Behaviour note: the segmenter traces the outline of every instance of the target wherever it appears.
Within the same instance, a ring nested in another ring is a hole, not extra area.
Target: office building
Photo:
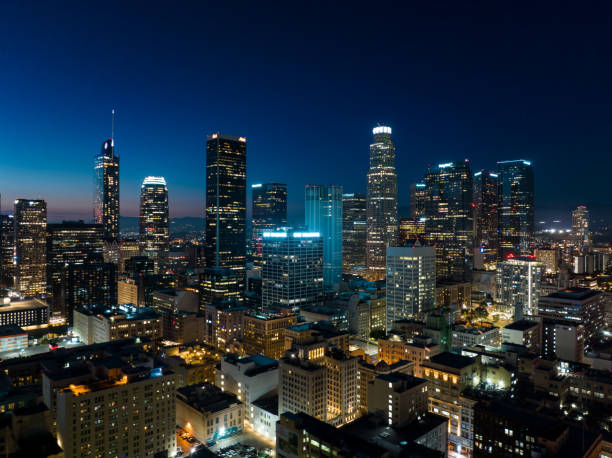
[[[436,248],[428,246],[423,246],[417,241],[411,245],[402,247],[387,247],[387,295],[386,299],[387,311],[386,328],[390,330],[395,321],[406,319],[415,319],[435,308],[436,255]]]
[[[131,278],[120,278],[117,283],[117,303],[121,304],[130,303],[139,306],[144,305],[144,286],[136,280]]]
[[[153,341],[162,337],[162,319],[160,314],[147,307],[137,307],[131,304],[125,304],[108,307],[92,305],[79,308],[74,310],[74,331],[85,344],[101,343],[124,339],[130,337],[147,337]]]
[[[412,183],[410,186],[410,217],[415,219],[419,219],[425,215],[426,189],[425,183]]]
[[[12,287],[16,275],[14,262],[15,254],[15,227],[14,222],[15,220],[13,214],[5,213],[0,213],[0,286],[5,287]]]
[[[302,412],[323,421],[327,421],[327,391],[326,368],[308,360],[290,356],[279,360],[279,415],[288,412],[297,413]]]
[[[236,270],[228,268],[206,268],[200,282],[201,304],[202,309],[205,309],[207,305],[219,302],[232,301],[242,302],[244,290],[244,274]]]
[[[342,206],[342,186],[327,186],[307,185],[305,191],[305,224],[310,232],[319,232],[323,242],[323,271],[324,285],[329,288],[333,287],[342,281],[342,231],[343,227]]]
[[[429,380],[398,372],[379,375],[368,383],[368,412],[377,413],[386,419],[388,425],[403,426],[415,420],[428,411],[429,385]]]
[[[47,209],[45,200],[35,200],[17,199],[15,203],[15,238],[16,288],[23,296],[43,296],[46,292],[46,235]]]
[[[200,310],[199,295],[197,291],[193,289],[170,289],[166,290],[153,291],[152,295],[152,307],[157,311],[170,313],[187,312],[196,313]]]
[[[15,325],[26,328],[26,327],[35,326],[47,325],[49,321],[49,308],[47,304],[41,300],[36,298],[16,301],[9,301],[6,297],[3,304],[0,307],[0,325]]]
[[[560,264],[560,250],[557,248],[536,248],[535,251],[536,260],[540,262],[544,265],[546,274],[551,274],[558,273]]]
[[[508,258],[498,264],[496,279],[497,297],[497,301],[506,311],[510,312],[514,311],[514,320],[518,321],[527,316],[533,316],[537,314],[537,308],[541,278],[544,269],[544,265],[536,260],[535,257],[513,257],[510,253]]]
[[[342,195],[343,202],[342,207],[343,228],[342,226],[342,246],[343,272],[348,273],[361,273],[365,270],[366,262],[366,246],[367,230],[366,226],[367,216],[367,198],[365,194],[351,193],[346,193]]]
[[[477,325],[457,325],[452,328],[452,342],[453,346],[458,348],[465,347],[482,346],[499,347],[501,344],[501,335],[500,328],[484,322]]]
[[[244,317],[249,308],[235,300],[217,301],[219,302],[208,303],[205,307],[204,311],[206,323],[205,334],[205,340],[210,345],[225,351],[235,341],[241,339],[243,335]]]
[[[529,352],[539,354],[542,344],[542,326],[540,321],[520,320],[507,325],[502,330],[502,343],[505,343],[524,347]]]
[[[167,264],[169,251],[169,220],[168,189],[164,177],[147,176],[144,180],[141,187],[139,227],[139,234],[140,250],[142,255],[153,259],[155,263],[155,272],[162,272]]]
[[[410,340],[403,338],[396,334],[389,334],[385,339],[378,339],[378,360],[390,366],[404,362],[404,363],[411,362],[411,367],[410,374],[414,374],[418,377],[422,377],[422,373],[421,364],[440,352],[440,346],[436,344],[432,343],[431,339],[414,339]],[[419,340],[425,340],[421,343]]]
[[[62,299],[63,281],[64,271],[72,266],[90,263],[101,263],[103,258],[103,226],[95,224],[86,224],[81,221],[73,222],[65,221],[60,224],[47,224],[47,287],[52,299],[54,310],[59,311],[68,319]]]
[[[498,191],[498,174],[488,171],[482,170],[474,173],[473,184],[474,224],[474,243],[475,247],[483,256],[486,265],[493,265],[497,260],[499,255],[498,236],[498,206],[499,202]]]
[[[421,217],[415,218],[412,217],[408,218],[400,218],[400,222],[399,231],[400,235],[399,240],[399,244],[400,246],[404,245],[407,241],[414,240],[423,240],[425,236],[425,217]]]
[[[572,213],[572,237],[575,247],[580,251],[581,251],[590,244],[590,225],[589,212],[586,206],[578,206]]]
[[[341,350],[336,348],[329,348],[325,353],[322,364],[326,369],[327,397],[326,401],[327,415],[327,422],[337,426],[345,424],[356,419],[359,414],[359,403],[357,381],[358,362],[360,358],[353,356],[349,356]]]
[[[112,306],[117,304],[117,282],[116,265],[111,263],[87,263],[89,264],[73,265],[69,266],[62,271],[62,299],[64,317],[72,324],[73,312],[76,308],[88,305],[93,305]]]
[[[387,126],[378,126],[373,129],[373,141],[370,147],[369,171],[367,177],[367,230],[366,253],[367,275],[370,280],[379,280],[385,278],[386,270],[386,247],[398,245],[398,219],[397,196],[398,192],[397,183],[397,176],[395,166],[395,145],[391,139],[392,128]]]
[[[65,458],[73,458],[85,456],[167,456],[176,451],[176,402],[177,376],[163,367],[116,365],[116,358],[93,361],[90,374],[84,374],[79,382],[73,382],[73,371],[59,371],[51,376],[55,385],[65,385],[56,391],[58,445],[63,449]]]
[[[120,199],[119,178],[119,157],[115,154],[114,139],[110,138],[103,142],[100,153],[95,157],[94,164],[95,185],[94,194],[94,224],[102,224],[104,232],[104,238],[113,240],[118,238],[119,232]]]
[[[427,198],[425,208],[427,244],[436,248],[436,275],[438,281],[448,281],[459,282],[471,280],[473,235],[473,211],[472,202],[473,190],[472,175],[469,162],[467,161],[443,163],[429,170],[425,178]]]
[[[357,365],[357,400],[359,411],[359,416],[364,415],[368,413],[368,394],[369,382],[373,381],[377,376],[387,374],[400,373],[409,375],[413,375],[414,365],[411,361],[400,360],[393,364],[388,364],[382,360],[375,365],[369,363],[362,359],[359,359]]]
[[[498,161],[498,192],[499,202],[498,209],[499,221],[498,225],[500,241],[500,256],[503,260],[508,253],[519,254],[528,254],[534,230],[534,173],[531,161],[522,160]]]
[[[13,351],[18,351],[28,347],[28,333],[19,326],[14,324],[8,324],[6,325],[0,325],[0,352]]]
[[[259,354],[241,359],[236,354],[228,354],[221,359],[220,366],[215,372],[215,384],[225,392],[233,393],[244,404],[246,411],[244,417],[245,421],[251,428],[256,429],[253,408],[253,403],[277,389],[279,376],[278,361]]]
[[[210,268],[230,268],[244,275],[246,259],[246,138],[215,133],[207,137],[206,148],[206,241],[205,252],[206,266]]]
[[[276,231],[280,228],[287,226],[287,185],[279,183],[269,183],[261,184],[252,184],[252,229],[253,251],[254,262],[260,264],[262,253],[262,237],[264,232],[272,232]]]
[[[569,322],[565,320],[557,320],[545,318],[541,322],[542,332],[542,355],[548,359],[558,359],[564,361],[571,361],[581,363],[584,361],[585,338],[585,326],[581,324]]]
[[[284,354],[287,349],[285,342],[285,333],[286,329],[294,325],[297,321],[297,315],[290,313],[277,314],[247,314],[244,316],[243,333],[243,342],[244,352],[248,355],[253,355],[260,354],[273,359],[280,359]]]
[[[324,293],[323,268],[323,240],[318,232],[290,232],[267,232],[263,234],[262,289],[262,305],[264,310],[270,306],[279,305],[287,307],[295,307],[318,302]]]
[[[605,326],[606,308],[609,307],[609,302],[606,298],[604,292],[582,288],[568,288],[540,298],[537,307],[537,314],[544,319],[548,318],[575,325],[583,324],[584,328],[585,349],[587,349],[600,339],[602,330]]]
[[[125,270],[125,265],[126,261],[133,257],[136,257],[140,256],[140,242],[136,239],[124,239],[119,242],[119,272],[124,274]]]
[[[209,441],[216,441],[234,433],[242,432],[244,425],[244,404],[238,400],[234,394],[228,393],[209,383],[201,383],[178,388],[176,404],[176,424],[203,444]]]

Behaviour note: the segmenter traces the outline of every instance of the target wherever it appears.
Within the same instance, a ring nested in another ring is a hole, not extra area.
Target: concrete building
[[[49,318],[49,308],[47,304],[41,300],[37,299],[28,299],[16,301],[11,301],[7,298],[4,298],[4,302],[0,304],[0,325],[7,325],[14,324],[23,327],[38,326],[48,324]]]
[[[217,387],[207,382],[178,388],[176,399],[176,424],[203,443],[210,440],[215,441],[223,438],[232,433],[242,431],[244,427],[244,405],[231,393],[223,392]]]
[[[435,308],[436,266],[436,248],[422,245],[417,241],[403,247],[388,247],[386,254],[386,276],[387,280],[386,299],[387,313],[386,328],[391,329],[393,322],[403,319],[410,319],[419,317]]]
[[[236,301],[226,301],[213,303],[205,305],[206,328],[205,337],[208,344],[220,349],[225,350],[234,341],[242,338],[243,333],[244,317],[248,307]]]
[[[359,411],[358,407],[357,372],[359,358],[347,356],[341,349],[331,348],[326,351],[323,361],[323,365],[326,369],[327,397],[326,401],[327,415],[327,422],[337,426],[347,423],[356,419]]]
[[[411,361],[414,365],[414,374],[418,377],[422,377],[421,365],[432,357],[440,352],[440,346],[432,343],[421,343],[407,340],[395,334],[391,334],[387,338],[378,340],[378,359],[390,365],[396,364],[400,361]]]
[[[368,411],[386,417],[388,425],[403,426],[416,419],[428,410],[428,389],[429,381],[409,375],[400,373],[392,373],[378,376],[368,383]]]
[[[514,321],[520,320],[524,317],[536,315],[541,277],[545,266],[531,257],[515,257],[510,253],[508,258],[498,264],[496,283],[497,283],[497,302],[508,312],[514,311]]]
[[[294,314],[248,314],[244,316],[243,340],[244,350],[246,354],[251,355],[262,354],[270,358],[276,359],[280,359],[286,350],[285,343],[285,330],[294,325],[297,321],[297,316]]]
[[[524,346],[527,351],[538,354],[540,351],[542,343],[542,327],[540,321],[520,320],[507,325],[502,330],[502,343],[508,343],[514,345]]]
[[[124,304],[111,307],[95,306],[83,307],[74,311],[74,331],[84,343],[89,344],[106,342],[123,339],[129,337],[146,337],[154,340],[162,337],[162,316],[148,307],[137,307],[131,304]]]
[[[569,322],[565,320],[557,320],[545,318],[542,321],[542,355],[547,358],[555,359],[557,358],[564,361],[572,361],[582,363],[584,360],[585,338],[585,326],[581,324]]]
[[[276,440],[276,425],[279,420],[278,409],[278,394],[270,394],[272,395],[262,397],[253,402],[251,406],[252,427],[254,431],[270,440]]]
[[[468,347],[480,345],[486,346],[497,347],[501,346],[501,333],[499,328],[489,323],[482,323],[478,326],[468,326],[458,325],[453,327],[452,334],[452,343],[454,347]]]
[[[401,360],[395,363],[391,364],[381,361],[375,365],[369,363],[362,359],[359,359],[357,367],[357,399],[359,407],[359,412],[360,416],[368,413],[368,384],[378,376],[387,374],[400,373],[409,375],[413,375],[414,371],[414,363],[405,360]]]
[[[13,324],[7,325],[0,325],[0,352],[11,351],[18,351],[28,347],[28,333],[18,326]]]
[[[286,412],[297,413],[302,412],[323,421],[327,421],[327,373],[326,368],[305,359],[290,356],[280,359],[279,364],[279,416]]]

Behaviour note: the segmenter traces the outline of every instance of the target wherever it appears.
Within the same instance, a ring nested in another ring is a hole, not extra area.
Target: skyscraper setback
[[[156,271],[160,271],[166,265],[168,256],[169,246],[169,218],[168,189],[164,177],[149,176],[144,179],[141,189],[140,211],[139,224],[140,244],[142,254],[153,259],[155,263]]]
[[[206,266],[210,268],[228,268],[244,272],[246,257],[246,138],[215,133],[207,137],[206,150],[206,239],[205,252]]]
[[[384,279],[386,266],[386,247],[397,245],[398,241],[397,178],[395,167],[395,146],[391,138],[392,128],[387,126],[378,126],[373,129],[373,142],[370,146],[370,158],[369,171],[367,177],[367,238],[366,247],[367,277],[372,280]]]
[[[117,239],[119,234],[120,197],[119,188],[119,157],[115,155],[114,144],[114,139],[110,138],[103,142],[100,153],[95,157],[94,166],[95,179],[94,202],[94,223],[103,225],[105,239]]]
[[[439,164],[427,173],[425,179],[427,194],[425,209],[426,225],[426,236],[429,244],[436,247],[436,276],[439,281],[469,281],[471,277],[471,252],[473,244],[473,215],[472,200],[473,196],[472,177],[469,160]]]
[[[305,191],[305,223],[309,231],[319,232],[323,240],[323,275],[325,286],[330,287],[341,282],[342,276],[342,229],[343,225],[342,212],[342,186],[329,186],[307,185]]]
[[[367,198],[365,194],[352,193],[343,193],[343,244],[342,248],[343,264],[343,271],[347,273],[354,272],[361,272],[365,270],[366,262],[366,242],[367,232],[366,228],[367,210]]]
[[[519,254],[517,253],[529,254],[528,250],[534,230],[534,174],[531,161],[521,160],[498,161],[498,182],[499,206],[498,210],[499,220],[501,257],[505,257],[508,253]]]
[[[25,296],[39,296],[46,293],[46,236],[47,208],[45,200],[37,200],[17,199],[15,203],[15,233],[16,255],[16,280],[15,285],[20,293]]]

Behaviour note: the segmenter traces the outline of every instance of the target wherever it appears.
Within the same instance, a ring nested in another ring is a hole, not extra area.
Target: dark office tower
[[[62,311],[63,305],[61,301],[61,295],[63,271],[71,266],[75,266],[102,262],[103,250],[103,226],[96,224],[86,224],[82,221],[64,222],[60,224],[47,224],[47,290],[51,294],[53,309]],[[72,318],[65,314],[66,319]]]
[[[62,301],[64,305],[64,313],[70,324],[73,324],[73,313],[74,309],[87,305],[99,305],[110,306],[117,305],[117,269],[115,264],[111,263],[87,263],[85,264],[77,264],[68,266],[63,272],[62,285]]]
[[[534,229],[534,174],[531,162],[522,159],[498,162],[498,184],[499,206],[498,210],[499,218],[498,226],[500,237],[500,253],[503,259],[509,253],[515,254],[519,253],[528,254],[530,244]]]
[[[473,210],[472,206],[473,186],[469,161],[442,163],[427,172],[425,179],[427,194],[425,211],[426,223],[426,237],[428,244],[436,247],[436,276],[438,281],[447,282],[462,282],[471,280],[471,252],[473,244]]]
[[[167,264],[169,249],[169,217],[168,190],[165,179],[161,177],[150,176],[145,178],[141,187],[140,213],[139,220],[139,231],[141,252],[143,256],[147,256],[154,260],[156,273],[162,271]]]
[[[45,200],[37,200],[17,199],[15,203],[15,233],[16,255],[16,277],[15,286],[20,293],[25,296],[39,296],[45,294],[46,290],[46,233],[47,209]]]
[[[479,251],[483,253],[485,261],[491,263],[496,261],[499,253],[498,240],[498,175],[489,171],[483,170],[474,174],[473,188],[474,214],[474,242]]]
[[[342,245],[343,272],[348,273],[356,273],[365,271],[366,261],[366,240],[367,232],[366,228],[367,212],[367,198],[365,194],[353,193],[349,194],[346,193],[342,195],[343,202]]]
[[[392,128],[387,126],[378,126],[373,129],[373,142],[370,146],[370,163],[367,178],[367,232],[366,253],[367,277],[372,280],[384,279],[386,270],[386,247],[397,245],[398,241],[397,178],[395,167],[395,146],[391,138]]]
[[[12,287],[14,282],[15,272],[14,258],[15,256],[15,233],[14,218],[13,214],[3,213],[0,216],[0,287]]]
[[[252,184],[252,232],[254,261],[258,264],[261,259],[261,253],[262,233],[270,231],[274,231],[287,225],[287,185],[279,183]]]
[[[409,215],[413,218],[419,218],[424,216],[425,212],[425,207],[426,191],[424,183],[413,183],[410,187],[410,208],[411,214]]]
[[[246,251],[246,138],[215,133],[207,137],[206,150],[206,247],[205,252],[206,266],[210,268],[229,268],[241,272],[245,272]]]
[[[104,239],[117,239],[119,232],[120,197],[119,190],[119,157],[114,154],[114,141],[111,137],[103,143],[100,153],[95,157],[94,166],[95,178],[94,201],[94,223],[104,225]]]

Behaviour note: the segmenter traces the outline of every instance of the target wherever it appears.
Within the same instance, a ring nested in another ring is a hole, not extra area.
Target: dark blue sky
[[[435,2],[369,2],[364,4],[225,2],[22,2],[0,2],[0,189],[4,210],[18,197],[42,197],[48,201],[50,218],[91,218],[93,156],[110,132],[110,108],[117,108],[116,147],[121,159],[121,214],[136,216],[140,183],[145,175],[165,175],[169,185],[172,216],[200,215],[204,200],[204,135],[217,131],[248,137],[248,182],[280,181],[289,183],[290,218],[302,218],[304,184],[343,184],[346,192],[364,191],[371,129],[378,121],[392,125],[396,143],[401,205],[408,205],[409,184],[422,178],[428,164],[470,158],[474,169],[495,167],[497,159],[531,158],[536,170],[536,204],[540,216],[557,213],[565,219],[572,206],[586,203],[604,218],[612,214],[609,185],[612,162],[612,9],[609,2],[570,3],[512,2]]]

